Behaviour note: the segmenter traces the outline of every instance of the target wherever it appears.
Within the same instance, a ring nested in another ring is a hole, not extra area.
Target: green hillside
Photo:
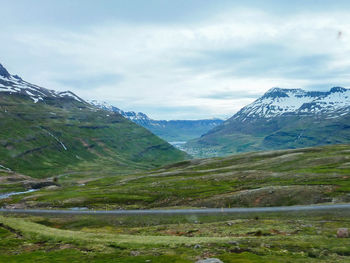
[[[118,114],[98,109],[86,103],[68,97],[60,98],[47,97],[35,104],[29,96],[0,92],[0,165],[16,172],[38,178],[51,176],[74,171],[93,171],[110,170],[115,172],[128,170],[152,168],[188,158],[186,154],[178,150],[145,129],[135,124]]]
[[[197,157],[204,157],[223,156],[237,153],[267,150],[290,149],[332,144],[350,143],[350,113],[336,118],[328,118],[324,115],[312,116],[284,116],[267,119],[260,118],[253,121],[242,122],[241,120],[231,119],[227,120],[224,124],[217,127],[201,137],[187,143],[184,147],[188,152]]]
[[[85,174],[70,174],[58,179],[59,187],[51,188],[43,188],[36,192],[0,200],[0,206],[17,207],[42,207],[53,208],[84,207],[102,209],[175,207],[235,207],[292,205],[350,201],[350,145],[345,145],[277,151],[249,153],[218,158],[190,160],[178,163],[150,172],[131,173],[127,175],[108,174],[104,172],[91,174],[89,179]]]

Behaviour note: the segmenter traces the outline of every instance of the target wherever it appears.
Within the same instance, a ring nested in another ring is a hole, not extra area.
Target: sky
[[[293,88],[325,91],[334,86],[350,87],[350,0],[296,0],[292,1],[262,0],[229,1],[225,0],[98,0],[0,0],[1,17],[0,22],[0,62],[13,74],[17,74],[27,81],[47,88],[61,91],[70,90],[85,99],[94,99],[107,102],[124,110],[142,112],[154,119],[185,119],[228,118],[244,106],[252,102],[272,87]]]

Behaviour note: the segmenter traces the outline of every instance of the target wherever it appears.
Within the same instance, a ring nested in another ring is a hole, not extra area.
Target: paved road
[[[134,215],[157,214],[163,215],[168,214],[209,214],[232,213],[245,213],[268,212],[281,212],[304,211],[309,211],[332,210],[339,209],[343,210],[346,209],[350,209],[350,203],[345,204],[317,205],[292,206],[270,207],[242,208],[223,208],[189,209],[181,209],[145,210],[54,210],[44,209],[46,210],[38,209],[0,209],[0,213],[19,213],[42,214],[88,214],[95,215],[93,214],[112,215]]]

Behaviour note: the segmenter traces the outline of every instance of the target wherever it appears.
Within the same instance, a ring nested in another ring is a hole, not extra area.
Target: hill
[[[4,67],[0,65],[0,164],[2,169],[9,170],[38,178],[51,176],[74,171],[95,171],[110,170],[117,171],[152,168],[176,161],[183,160],[189,156],[170,145],[147,130],[126,119],[119,114],[106,111],[93,106],[83,100],[73,93],[68,91],[64,92],[58,92],[40,87],[29,83],[16,76],[11,75]]]

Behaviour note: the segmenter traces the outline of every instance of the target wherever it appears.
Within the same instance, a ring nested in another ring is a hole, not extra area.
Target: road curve
[[[234,213],[247,213],[270,212],[286,212],[309,211],[331,210],[340,209],[350,209],[350,202],[345,204],[316,205],[289,206],[271,207],[238,208],[215,208],[193,209],[161,209],[157,210],[153,209],[141,210],[69,210],[47,209],[5,209],[1,208],[0,213],[18,213],[41,214],[78,214],[101,215],[137,215],[158,214],[162,215],[169,214],[211,214]]]

